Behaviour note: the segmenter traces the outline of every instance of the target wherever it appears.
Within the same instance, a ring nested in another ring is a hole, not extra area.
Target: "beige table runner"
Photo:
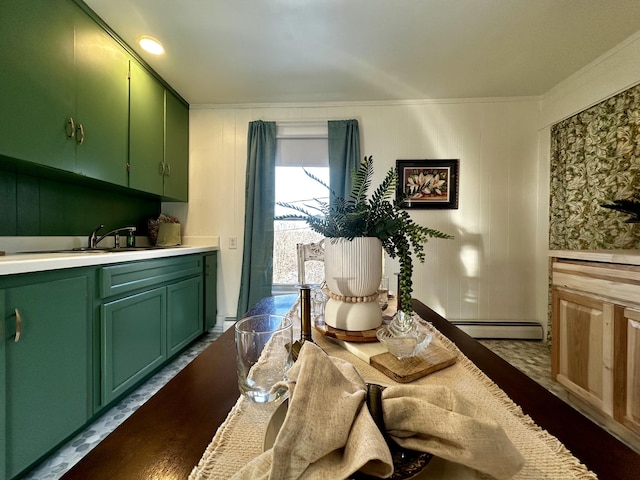
[[[434,335],[434,342],[457,353],[459,359],[454,365],[411,383],[418,385],[429,384],[446,386],[453,389],[484,409],[501,425],[513,443],[526,459],[525,467],[513,478],[535,480],[596,479],[596,475],[589,471],[554,437],[539,427],[496,385],[467,358],[459,351],[455,345],[429,324],[426,325]],[[190,480],[226,479],[231,477],[243,466],[262,452],[264,436],[270,418],[278,404],[254,404],[241,396],[224,423],[220,427],[200,461],[189,476]],[[391,379],[320,334],[313,332],[314,341],[330,355],[347,360],[354,364],[364,379],[369,382],[389,385],[395,383]],[[428,478],[439,479],[486,478],[476,472],[468,471],[460,466],[434,459],[428,468],[431,472]]]

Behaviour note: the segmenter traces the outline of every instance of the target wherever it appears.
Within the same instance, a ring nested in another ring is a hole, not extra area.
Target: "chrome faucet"
[[[134,226],[122,227],[114,229],[110,231],[99,237],[97,232],[105,226],[102,224],[91,232],[88,238],[88,248],[97,248],[97,246],[105,237],[113,235],[114,237],[114,248],[120,248],[119,240],[120,232],[126,231],[129,235],[136,231],[136,227]]]

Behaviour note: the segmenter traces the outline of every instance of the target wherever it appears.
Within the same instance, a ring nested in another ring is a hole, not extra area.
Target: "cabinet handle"
[[[80,133],[76,140],[79,145],[83,145],[83,144],[85,137],[84,129],[82,124],[79,124],[78,126],[78,130]]]
[[[16,343],[20,340],[22,327],[22,320],[21,315],[17,307],[16,309],[15,307],[16,325],[15,341]]]
[[[167,163],[166,165],[167,169],[166,176],[170,176],[171,174],[171,168],[170,164]]]
[[[159,172],[161,176],[164,176],[165,174],[165,163],[163,162],[162,161],[159,165]]]
[[[72,117],[69,117],[69,119],[67,123],[70,127],[70,130],[68,134],[67,133],[67,138],[74,138],[75,134],[75,123]]]

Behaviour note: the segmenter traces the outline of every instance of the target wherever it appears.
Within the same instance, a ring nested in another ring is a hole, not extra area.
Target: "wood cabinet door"
[[[166,166],[164,180],[164,196],[175,200],[188,201],[189,161],[189,108],[167,90],[166,98],[165,141],[165,153],[164,158]]]
[[[130,98],[129,127],[130,131],[129,156],[130,169],[129,178],[129,187],[145,192],[159,195],[163,195],[164,151],[164,87],[148,72],[136,62],[130,61]]]
[[[607,414],[613,417],[613,330],[614,304],[595,297],[554,288],[552,303],[554,321],[553,334],[552,373],[559,383],[576,395]]]
[[[616,354],[620,354],[620,359],[616,361],[616,420],[622,423],[636,434],[640,436],[640,309],[624,308],[623,320],[619,332],[619,342],[616,346]]]
[[[102,334],[102,363],[101,367],[102,381],[102,405],[106,405],[135,385],[163,363],[166,358],[166,286],[154,289],[106,303],[101,308]]]
[[[0,9],[0,117],[0,154],[7,156],[73,172],[75,161],[75,141],[66,137],[72,131],[67,121],[75,115],[74,29],[73,20],[76,6],[67,1],[33,0],[2,2]]]
[[[76,16],[76,58],[77,92],[76,120],[78,124],[76,134],[76,173],[92,178],[123,186],[127,186],[128,178],[127,170],[128,146],[129,84],[129,56],[121,45],[116,42],[107,32],[83,12],[79,10]]]
[[[89,320],[88,281],[85,274],[64,278],[38,273],[34,282],[4,289],[3,338],[6,362],[2,362],[6,384],[5,401],[0,408],[5,409],[6,423],[0,434],[6,436],[6,470],[0,470],[9,479],[20,473],[82,426],[90,416],[90,388],[91,374],[89,348]],[[17,315],[21,319],[21,333],[19,339],[15,341]]]

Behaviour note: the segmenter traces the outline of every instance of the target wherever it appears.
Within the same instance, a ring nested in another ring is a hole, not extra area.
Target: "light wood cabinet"
[[[618,354],[618,370],[622,373],[620,381],[615,393],[615,419],[640,436],[640,308],[624,308],[621,322],[619,329],[619,338],[617,348]]]
[[[603,422],[620,429],[624,435],[640,446],[640,265],[621,264],[553,258],[552,266],[552,376],[586,407],[595,411]]]
[[[553,373],[557,381],[570,391],[609,415],[613,415],[613,371],[611,367],[612,360],[611,356],[613,336],[612,331],[613,304],[596,298],[559,289],[554,290],[554,307],[556,308],[555,327],[553,331],[554,351]]]

